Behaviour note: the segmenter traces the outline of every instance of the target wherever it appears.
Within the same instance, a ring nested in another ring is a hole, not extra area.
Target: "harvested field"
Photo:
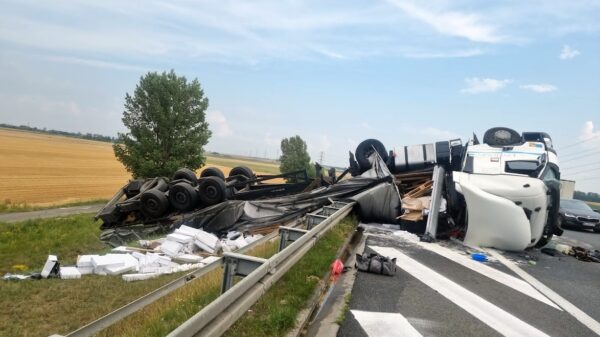
[[[101,198],[106,199],[111,197],[119,187],[126,183],[130,176],[113,155],[111,144],[108,143],[5,129],[0,129],[0,202],[40,204],[65,203],[76,201]]]
[[[115,158],[110,143],[8,129],[0,128],[0,203],[25,204],[43,206],[69,203],[97,199],[108,199],[129,180],[130,175]],[[207,165],[218,167],[227,175],[232,167],[243,164],[262,174],[271,174],[277,172],[277,166],[271,163],[237,160],[233,158],[207,157]]]

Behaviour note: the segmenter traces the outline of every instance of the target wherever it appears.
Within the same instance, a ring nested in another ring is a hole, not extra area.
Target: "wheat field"
[[[41,206],[55,205],[97,199],[108,199],[130,179],[130,175],[115,158],[110,143],[95,141],[9,129],[0,128],[0,203],[24,203]],[[227,175],[232,167],[223,166],[215,157],[213,165],[209,156],[207,165],[219,168]]]

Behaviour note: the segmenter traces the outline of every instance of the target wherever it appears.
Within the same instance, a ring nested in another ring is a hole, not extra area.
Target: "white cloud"
[[[206,119],[212,132],[218,137],[224,138],[232,135],[233,133],[226,118],[222,112],[213,110],[207,112]]]
[[[572,59],[581,54],[580,51],[572,48],[568,45],[564,45],[559,56],[560,59],[565,60]]]
[[[528,84],[524,85],[521,85],[520,88],[526,90],[532,91],[538,93],[546,93],[550,92],[555,91],[558,89],[556,86],[549,84]]]
[[[600,130],[596,130],[592,121],[587,121],[584,126],[579,137],[580,141],[588,141],[582,145],[584,145],[589,148],[595,148],[600,146]]]
[[[436,52],[422,52],[408,53],[404,56],[408,58],[425,59],[450,58],[462,58],[478,56],[483,55],[484,51],[480,49],[467,49],[465,50],[448,51]]]
[[[461,90],[462,93],[473,94],[493,92],[499,91],[513,81],[508,79],[501,80],[489,78],[481,78],[475,77],[465,79],[465,83],[467,87]]]
[[[502,41],[506,38],[496,32],[497,28],[489,24],[483,22],[486,20],[477,14],[454,11],[435,11],[420,7],[408,1],[398,0],[389,0],[389,2],[410,16],[415,18],[431,26],[440,33],[446,35],[465,38],[472,41],[490,43],[497,43]]]
[[[139,72],[142,71],[147,71],[148,69],[138,66],[113,62],[109,62],[100,60],[83,58],[72,57],[54,56],[48,56],[44,58],[56,62],[75,64],[96,67],[101,68],[121,70],[127,70]]]
[[[331,142],[328,136],[326,135],[322,135],[320,138],[320,142],[319,146],[321,151],[325,151],[329,150],[331,146]]]
[[[373,130],[373,128],[369,123],[365,122],[361,122],[360,125],[360,126],[366,130]]]
[[[274,137],[273,136],[271,132],[270,131],[265,133],[264,142],[270,147],[279,147],[281,142],[281,139]]]

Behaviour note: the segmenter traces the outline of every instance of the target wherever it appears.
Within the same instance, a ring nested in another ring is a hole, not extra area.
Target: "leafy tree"
[[[300,136],[297,135],[293,137],[286,138],[281,141],[280,171],[283,173],[291,172],[301,170],[310,170],[310,157],[307,151],[307,146]]]
[[[141,77],[132,97],[127,93],[125,99],[125,109],[122,120],[129,132],[123,134],[119,133],[116,143],[113,148],[116,157],[135,178],[140,177],[170,176],[178,169],[184,167],[194,170],[202,166],[205,161],[203,146],[207,144],[211,133],[205,120],[205,112],[208,106],[208,101],[197,79],[190,82],[183,76],[177,76],[172,69],[169,73],[150,72]]]

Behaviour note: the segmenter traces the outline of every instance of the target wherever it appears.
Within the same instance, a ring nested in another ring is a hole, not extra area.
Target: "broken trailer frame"
[[[95,220],[101,219],[103,223],[101,227],[103,229],[126,226],[142,223],[149,224],[168,222],[172,222],[173,217],[207,207],[212,205],[198,203],[195,208],[185,211],[171,211],[161,216],[154,217],[142,211],[141,198],[143,192],[154,189],[161,191],[168,197],[169,187],[182,182],[192,183],[183,179],[175,179],[167,182],[167,178],[158,177],[144,180],[134,180],[120,188],[107,204],[100,209],[95,216]],[[253,200],[276,197],[298,193],[310,189],[311,185],[316,187],[333,183],[335,179],[328,180],[320,178],[310,179],[305,169],[286,173],[274,175],[253,175],[252,179],[242,175],[230,176],[224,179],[225,187],[227,191],[223,200]],[[272,184],[264,183],[271,180],[282,178],[292,182]],[[207,178],[199,178],[200,181]]]

